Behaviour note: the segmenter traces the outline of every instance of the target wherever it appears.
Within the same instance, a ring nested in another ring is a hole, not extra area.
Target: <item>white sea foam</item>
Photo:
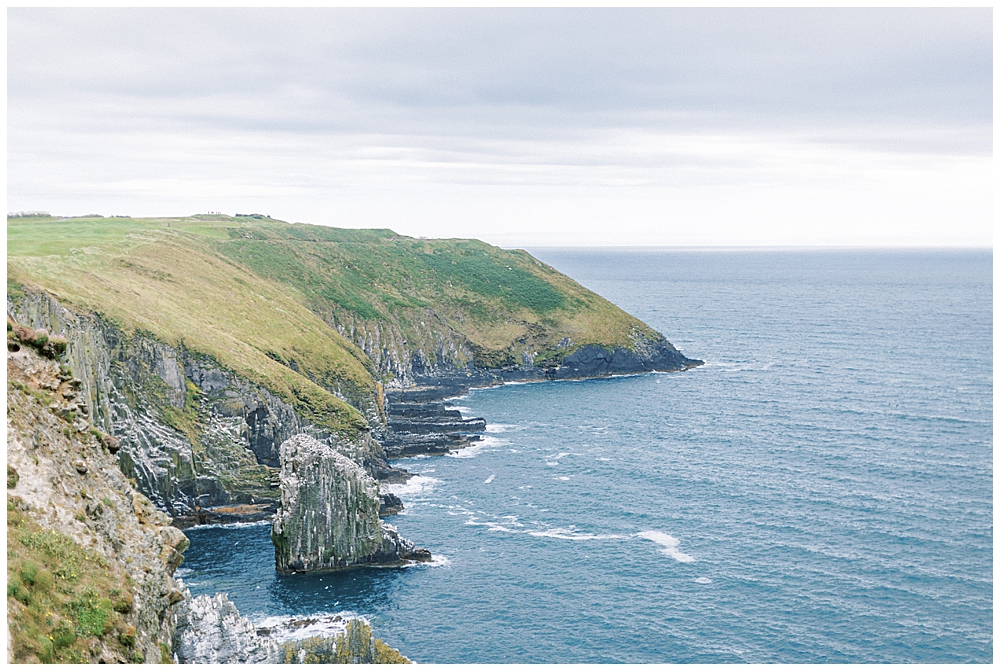
[[[462,413],[467,413],[472,412],[470,408],[458,405],[449,405],[445,406],[450,410],[456,410]]]
[[[489,484],[494,481],[495,475],[495,474],[491,474],[484,482],[484,484]]]
[[[548,455],[544,458],[549,459],[558,460],[570,455],[574,453],[564,452],[560,452],[553,455]]]
[[[658,531],[650,530],[638,533],[636,536],[650,540],[661,546],[660,551],[667,556],[672,558],[679,562],[685,563],[694,562],[694,558],[678,550],[679,540],[668,534]]]
[[[517,428],[516,425],[488,423],[485,430],[488,433],[503,433],[511,429]]]
[[[561,476],[560,475],[559,480],[563,481],[567,481],[570,480],[570,477],[566,476]]]
[[[482,451],[487,448],[491,448],[508,444],[509,441],[492,436],[486,436],[481,440],[474,443],[468,447],[461,449],[457,451],[448,453],[447,456],[454,458],[472,458],[476,456]]]
[[[696,578],[694,582],[698,583],[699,584],[711,584],[712,580],[710,578],[704,577],[698,577],[700,578]]]
[[[624,537],[620,535],[598,534],[589,534],[579,533],[574,529],[554,528],[541,531],[530,531],[528,534],[535,537],[539,537],[578,541],[585,540],[619,539]]]
[[[196,530],[214,528],[234,529],[255,527],[260,526],[268,526],[272,524],[272,519],[268,519],[251,522],[239,522],[223,524],[208,524],[196,525],[186,528],[185,531],[192,530]]]
[[[450,559],[443,555],[436,554],[432,554],[432,558],[431,561],[423,562],[415,562],[415,565],[429,567],[442,567],[449,566],[451,563]]]
[[[549,466],[558,466],[560,462],[556,461],[549,461],[545,463]]]
[[[434,487],[443,481],[436,478],[422,475],[416,475],[411,478],[405,483],[382,485],[382,488],[386,491],[400,497],[417,495],[429,493]]]

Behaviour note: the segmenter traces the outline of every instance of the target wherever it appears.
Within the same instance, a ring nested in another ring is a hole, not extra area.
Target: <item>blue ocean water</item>
[[[693,371],[574,382],[537,383],[474,391],[452,403],[489,422],[487,441],[456,456],[402,460],[418,477],[398,488],[407,509],[392,521],[407,536],[439,557],[434,564],[316,576],[276,576],[267,526],[194,529],[181,575],[195,594],[223,591],[254,621],[275,615],[346,612],[366,616],[386,641],[418,662],[992,662],[992,251],[666,251],[541,249],[532,253],[663,332],[683,353],[707,362]]]

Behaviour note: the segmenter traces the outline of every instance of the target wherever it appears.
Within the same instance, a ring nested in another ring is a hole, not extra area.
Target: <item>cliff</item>
[[[286,663],[317,662],[406,663],[406,658],[374,636],[365,622],[335,618],[340,631],[333,636],[291,640],[297,622],[288,622],[277,631],[257,630],[222,594],[193,598],[174,574],[188,545],[187,539],[122,472],[120,441],[89,422],[90,409],[81,396],[83,384],[64,363],[54,360],[54,348],[42,345],[50,336],[9,322],[7,374],[7,559],[8,662],[103,663]],[[365,473],[345,457],[337,455],[359,472]]]
[[[271,537],[275,547],[276,568],[281,573],[327,571],[365,565],[400,565],[409,560],[430,560],[430,553],[414,547],[413,543],[399,537],[394,527],[382,522],[379,517],[380,500],[378,483],[354,462],[328,446],[306,435],[298,435],[281,444],[281,503],[273,522]]]
[[[58,363],[39,357],[30,347],[7,353],[7,510],[8,660],[16,662],[156,662],[170,658],[170,620],[177,603],[183,599],[182,588],[171,578],[188,543],[182,532],[168,525],[171,520],[131,485],[107,447],[115,444],[83,418],[65,410],[76,399],[74,381]]]
[[[397,406],[423,402],[506,381],[576,378],[657,370],[680,370],[701,363],[683,356],[661,334],[523,251],[505,250],[474,240],[427,240],[410,238],[385,230],[349,230],[280,222],[266,217],[200,216],[166,219],[20,217],[8,220],[8,308],[20,322],[67,336],[67,360],[83,382],[84,415],[104,431],[122,438],[121,468],[157,506],[179,524],[266,518],[276,509],[280,443],[301,432],[312,436],[354,460],[376,479],[398,481],[407,475],[389,465],[386,457],[458,449],[475,439],[475,422],[460,426],[443,416],[414,422],[394,412]]]
[[[265,519],[274,513],[278,499],[279,444],[294,434],[307,433],[332,444],[379,476],[396,480],[402,474],[388,465],[383,452],[368,430],[345,436],[312,422],[270,390],[222,367],[215,359],[181,347],[170,346],[141,331],[127,334],[99,315],[77,313],[61,305],[50,296],[25,289],[9,300],[9,310],[19,321],[67,337],[65,360],[80,381],[76,412],[98,428],[121,439],[120,467],[161,510],[171,515],[179,526],[201,523]]]

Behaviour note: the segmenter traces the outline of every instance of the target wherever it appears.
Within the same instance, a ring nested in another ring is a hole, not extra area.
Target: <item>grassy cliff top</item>
[[[47,291],[68,305],[101,314],[127,330],[141,329],[167,342],[209,355],[231,370],[263,384],[333,429],[362,425],[363,418],[328,389],[352,401],[374,394],[377,373],[367,355],[328,324],[348,320],[392,326],[413,343],[420,343],[432,328],[466,340],[484,363],[517,360],[525,348],[537,352],[539,360],[566,353],[565,343],[633,347],[635,335],[655,335],[651,328],[525,252],[501,249],[476,240],[427,240],[400,236],[389,230],[340,229],[278,221],[263,216],[200,215],[180,218],[18,217],[8,219],[8,291],[17,293],[19,284]]]

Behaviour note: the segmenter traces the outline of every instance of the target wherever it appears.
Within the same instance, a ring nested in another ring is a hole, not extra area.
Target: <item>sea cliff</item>
[[[271,537],[275,547],[275,563],[279,573],[328,571],[365,565],[389,566],[402,564],[409,560],[430,560],[430,553],[398,535],[395,528],[379,519],[379,484],[354,462],[328,446],[306,435],[298,435],[281,444],[281,503],[273,522]]]

